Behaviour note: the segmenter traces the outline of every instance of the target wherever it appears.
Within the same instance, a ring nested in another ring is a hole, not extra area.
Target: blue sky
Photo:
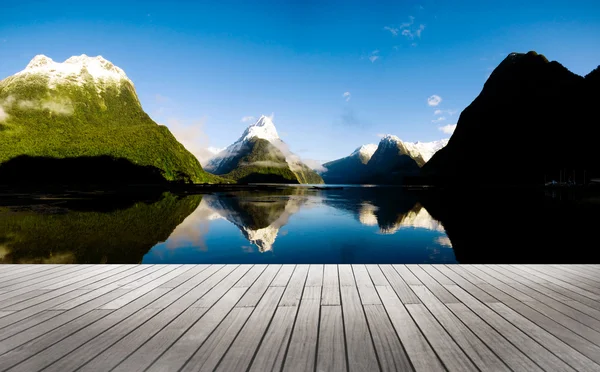
[[[585,75],[600,63],[600,1],[429,1],[271,1],[168,2],[154,1],[135,2],[121,1],[85,2],[2,0],[0,22],[0,79],[22,70],[33,56],[43,53],[56,61],[63,61],[74,54],[101,55],[123,69],[134,83],[144,108],[157,122],[169,125],[176,135],[193,138],[197,146],[224,147],[238,138],[249,123],[241,121],[242,117],[274,114],[274,121],[283,140],[301,157],[321,161],[332,160],[346,155],[361,144],[379,142],[378,134],[394,134],[407,141],[429,141],[449,137],[438,128],[456,123],[459,114],[479,93],[490,71],[509,53],[534,50],[560,62],[576,74]],[[436,106],[430,106],[427,99],[435,95],[442,98]]]

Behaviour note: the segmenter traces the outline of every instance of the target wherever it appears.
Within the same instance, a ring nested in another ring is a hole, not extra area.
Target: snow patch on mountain
[[[14,76],[24,76],[32,74],[46,75],[49,79],[50,88],[54,88],[56,84],[75,83],[82,86],[90,76],[96,84],[103,83],[119,83],[122,81],[127,81],[133,85],[123,70],[101,56],[91,57],[83,54],[79,56],[72,56],[62,63],[53,61],[52,59],[44,55],[36,55],[29,63],[24,70],[19,72]]]
[[[434,154],[441,149],[447,145],[449,139],[441,139],[441,140],[429,142],[422,142],[418,141],[413,143],[411,142],[404,142],[405,146],[412,155],[413,153],[420,154],[425,161],[429,161]]]
[[[378,145],[376,144],[367,144],[361,146],[354,151],[350,156],[354,156],[359,155],[363,158],[364,158],[368,161],[370,159],[377,149]]]
[[[389,134],[382,137],[379,146],[385,148],[393,146],[396,147],[399,143],[404,145],[404,146],[409,153],[411,157],[416,158],[420,155],[426,163],[427,162],[439,150],[447,145],[449,139],[442,139],[437,141],[427,142],[408,142],[402,141],[399,137]]]

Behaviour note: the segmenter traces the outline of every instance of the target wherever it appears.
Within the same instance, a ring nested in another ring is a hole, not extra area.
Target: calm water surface
[[[486,192],[453,194],[388,187],[345,187],[341,189],[317,189],[309,187],[279,187],[264,191],[236,191],[191,195],[179,195],[161,192],[150,195],[86,195],[54,197],[2,197],[0,207],[0,263],[139,263],[150,264],[179,263],[473,263],[570,262],[589,263],[598,259],[598,250],[589,244],[594,238],[599,203],[580,197],[572,197],[543,192],[528,193]]]

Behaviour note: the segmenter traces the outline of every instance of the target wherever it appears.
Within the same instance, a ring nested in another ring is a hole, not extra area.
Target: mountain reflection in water
[[[593,217],[598,215],[599,203],[583,203],[580,197],[564,200],[537,193],[462,194],[427,191],[411,191],[394,187],[345,187],[341,189],[315,189],[307,187],[277,187],[264,191],[241,190],[200,195],[157,193],[150,195],[84,195],[47,198],[42,196],[0,198],[0,263],[347,263],[579,263],[598,262],[598,251],[583,244],[593,237]],[[553,252],[560,244],[564,249]]]

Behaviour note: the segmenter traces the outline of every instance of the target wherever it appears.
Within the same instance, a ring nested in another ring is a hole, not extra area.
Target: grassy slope
[[[180,144],[165,126],[158,125],[142,110],[133,86],[125,82],[119,87],[109,85],[103,93],[98,94],[91,82],[80,87],[75,85],[60,85],[50,91],[46,78],[41,76],[29,76],[25,79],[15,75],[0,82],[0,102],[5,101],[5,109],[10,117],[0,128],[0,163],[19,155],[41,156],[58,158],[107,155],[117,158],[126,158],[135,164],[153,166],[161,169],[164,177],[169,181],[184,180],[196,183],[214,183],[221,182],[221,178],[203,171],[197,159]],[[17,103],[25,101],[40,102],[72,101],[73,113],[69,115],[56,114],[46,109],[24,109]],[[6,107],[10,97],[15,102]]]

